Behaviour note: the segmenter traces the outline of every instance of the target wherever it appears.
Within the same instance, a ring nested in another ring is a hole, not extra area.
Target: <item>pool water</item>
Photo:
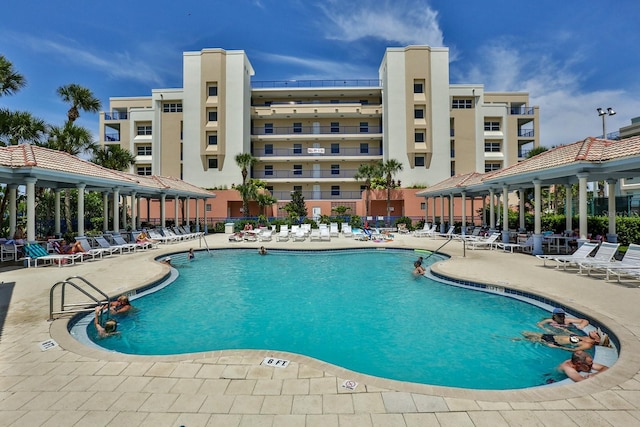
[[[413,262],[420,253],[388,249],[308,252],[274,251],[262,257],[253,250],[224,250],[198,253],[193,261],[173,256],[180,275],[176,281],[159,291],[133,301],[135,311],[118,319],[120,335],[97,340],[93,325],[89,325],[88,333],[100,346],[123,353],[159,355],[230,349],[281,350],[305,355],[359,372],[385,378],[435,385],[481,389],[514,389],[542,385],[551,380],[565,379],[555,368],[571,353],[516,339],[525,331],[539,331],[535,323],[548,316],[548,312],[534,305],[498,295],[456,287],[412,275]],[[433,256],[427,263],[439,260]]]

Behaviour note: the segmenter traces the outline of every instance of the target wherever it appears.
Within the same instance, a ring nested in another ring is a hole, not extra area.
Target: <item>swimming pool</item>
[[[96,341],[105,348],[130,354],[175,354],[227,349],[263,349],[287,351],[306,355],[359,372],[392,379],[436,385],[482,389],[514,389],[544,384],[550,379],[562,379],[554,368],[567,357],[567,352],[523,341],[512,341],[523,331],[536,331],[536,322],[548,316],[548,312],[534,305],[497,295],[454,287],[411,274],[412,262],[419,254],[412,251],[389,249],[309,252],[273,251],[268,256],[259,256],[252,250],[217,250],[210,256],[201,252],[191,264],[175,256],[180,276],[175,282],[159,291],[134,301],[136,311],[120,319],[120,336]],[[95,330],[90,324],[88,334],[95,339]]]

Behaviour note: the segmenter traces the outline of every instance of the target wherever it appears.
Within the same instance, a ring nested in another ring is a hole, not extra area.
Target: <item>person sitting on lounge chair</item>
[[[572,352],[589,349],[596,345],[610,347],[610,341],[608,335],[599,330],[593,330],[586,336],[573,334],[567,335],[561,335],[545,334],[534,332],[523,332],[522,335],[528,340],[534,342],[539,342],[553,348],[556,348]]]
[[[72,244],[68,244],[64,239],[60,244],[59,249],[59,253],[62,254],[73,254],[75,253],[86,252],[79,241],[77,241]]]
[[[147,234],[146,230],[143,230],[136,238],[136,243],[157,243],[157,240],[151,239],[149,235]]]
[[[582,329],[588,325],[589,323],[587,319],[571,318],[566,318],[566,312],[561,308],[555,308],[552,313],[552,317],[541,321],[537,325],[543,329],[548,330],[547,325],[551,326],[555,328],[561,328],[563,329],[568,327],[574,325],[579,329]]]

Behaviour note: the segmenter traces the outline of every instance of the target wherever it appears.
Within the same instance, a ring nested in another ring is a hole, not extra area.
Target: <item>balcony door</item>
[[[312,131],[313,134],[320,134],[320,123],[318,122],[313,122]]]
[[[318,184],[314,184],[313,187],[312,195],[312,199],[316,200],[321,199],[321,194],[320,185]],[[320,211],[319,213],[320,208],[312,208],[315,209],[313,210],[318,209],[318,216],[320,215]],[[315,211],[314,213],[314,219],[315,217]]]
[[[313,163],[313,169],[312,167],[313,173],[313,178],[321,178],[321,174],[320,163],[316,163]]]

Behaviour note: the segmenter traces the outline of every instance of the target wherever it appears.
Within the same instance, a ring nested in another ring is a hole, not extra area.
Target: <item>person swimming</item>
[[[547,334],[534,332],[523,332],[522,335],[528,340],[534,342],[539,342],[550,347],[574,352],[581,350],[587,350],[596,345],[607,347],[611,346],[609,336],[599,329],[590,331],[587,335],[578,335],[576,334],[562,335]]]

